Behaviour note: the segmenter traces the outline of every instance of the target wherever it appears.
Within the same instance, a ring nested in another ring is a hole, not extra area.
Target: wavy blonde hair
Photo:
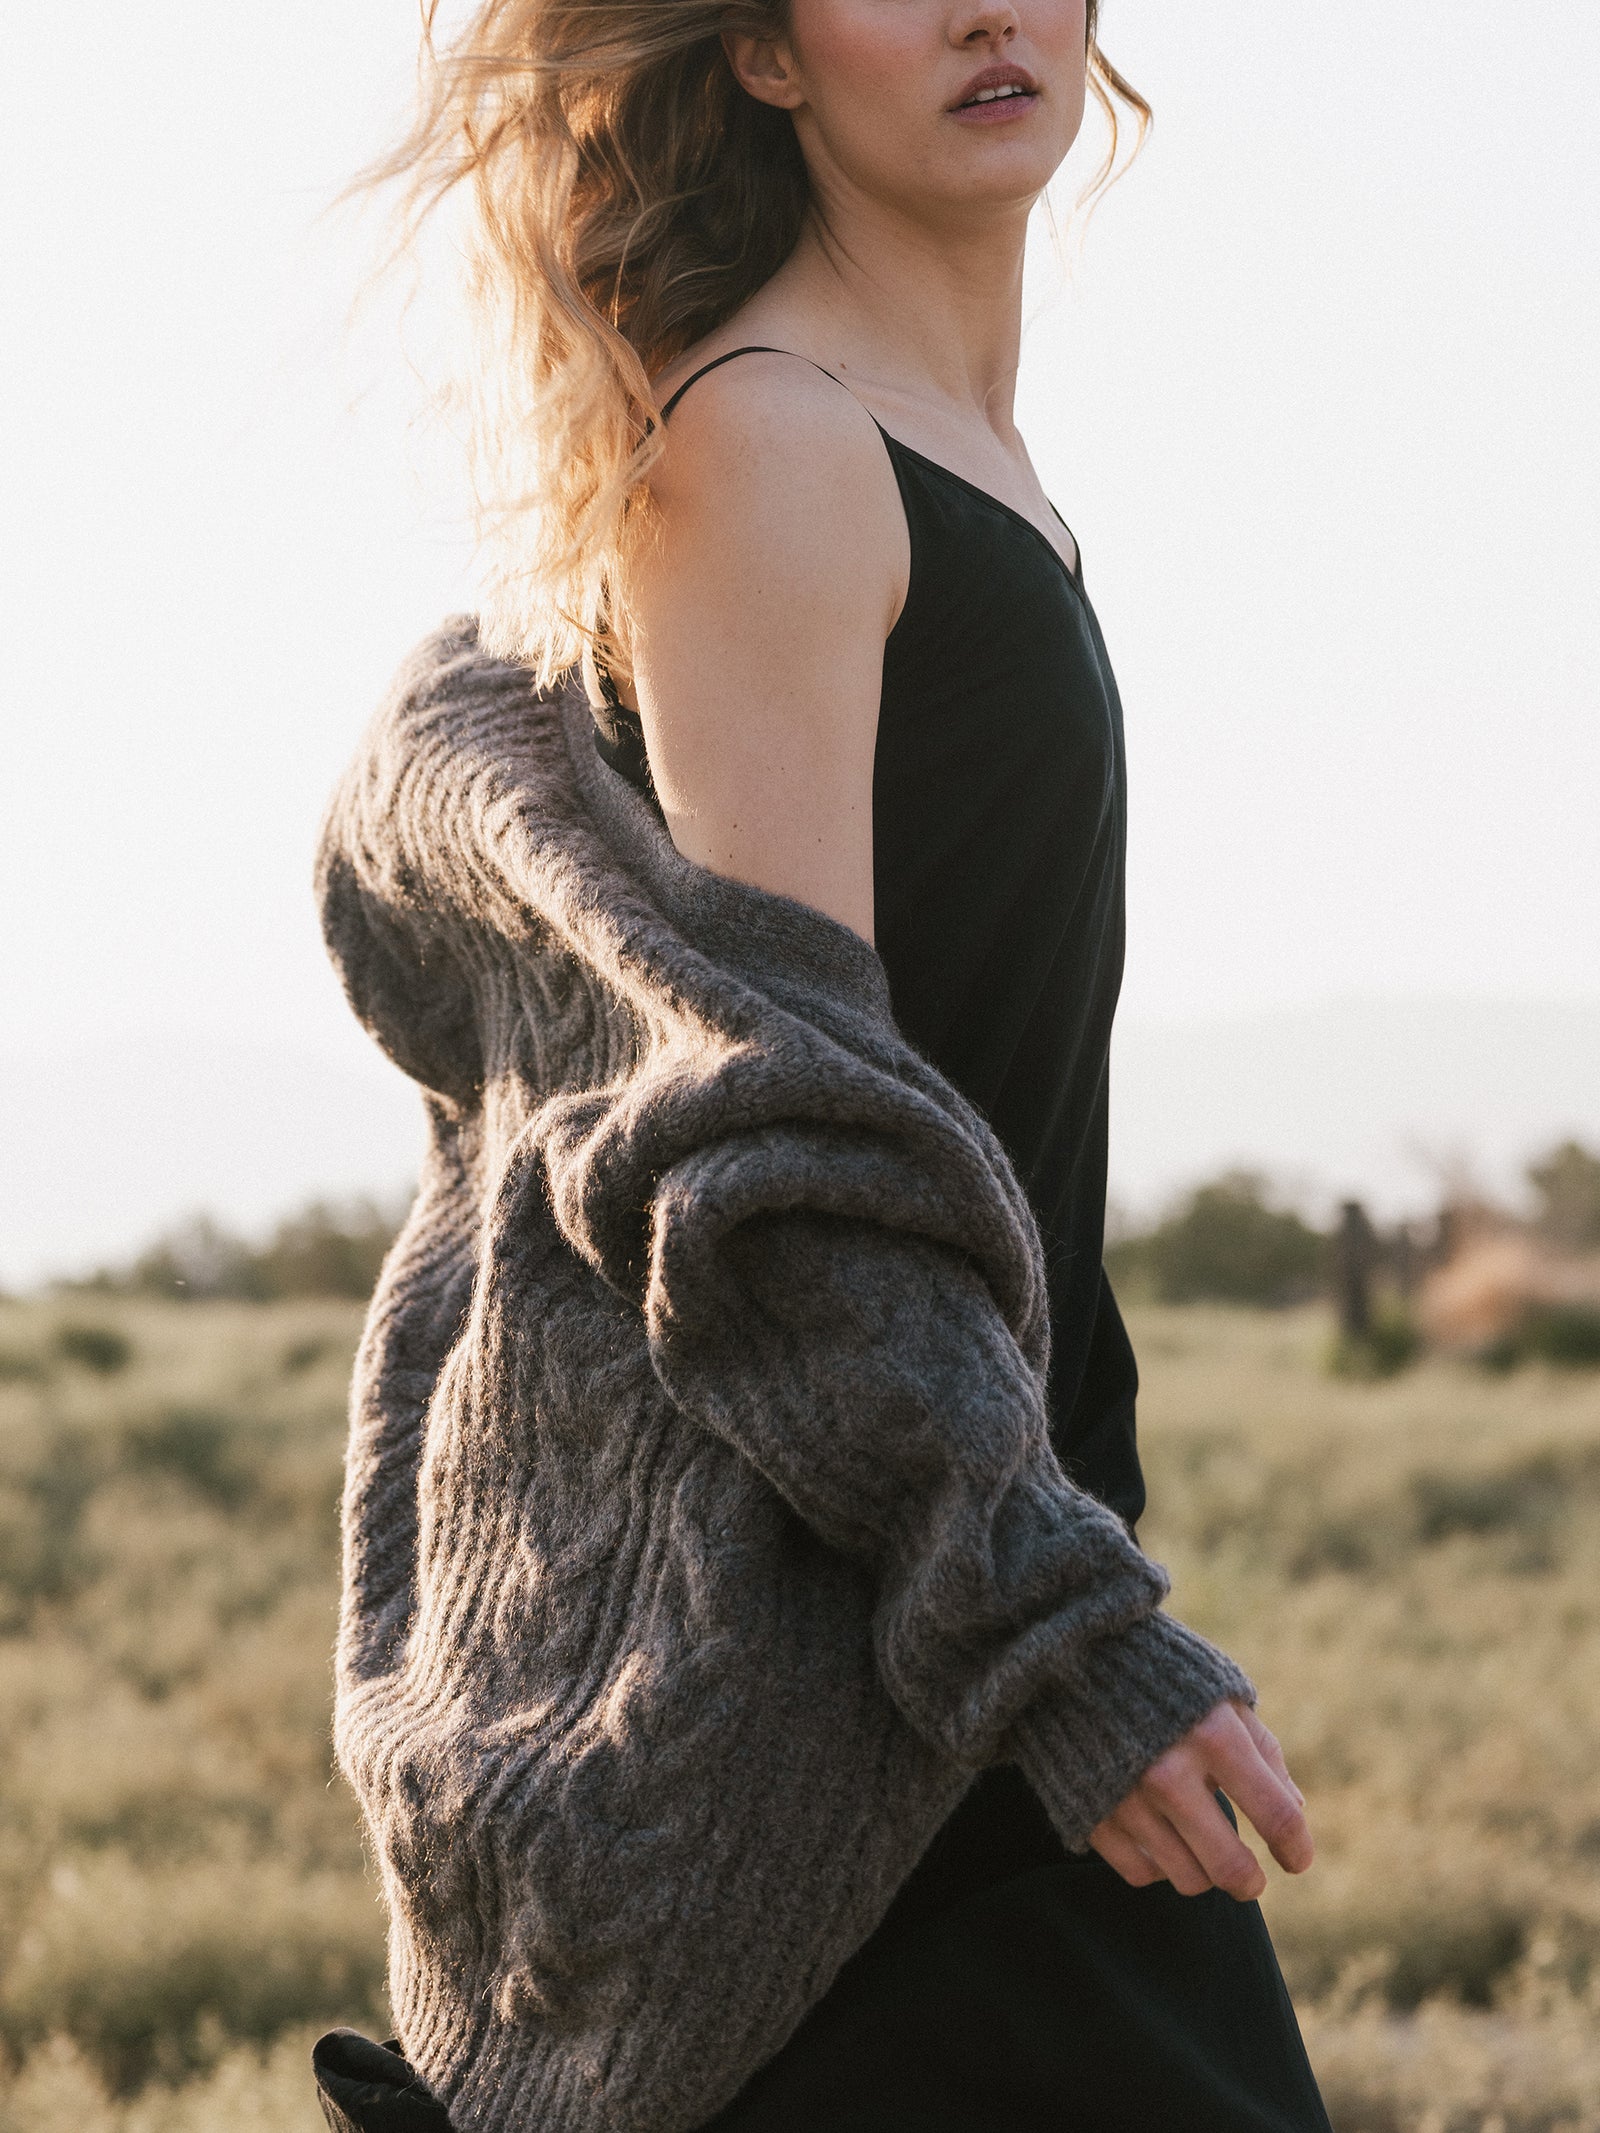
[[[469,438],[479,528],[489,565],[480,627],[489,650],[528,662],[543,689],[595,644],[626,667],[626,554],[645,517],[641,485],[663,447],[651,378],[730,316],[770,278],[797,244],[811,193],[790,114],[751,97],[736,80],[720,40],[725,30],[772,39],[785,29],[787,0],[480,0],[465,28],[442,50],[434,37],[440,0],[423,0],[422,82],[418,117],[402,143],[359,181],[372,186],[399,180],[407,232],[458,186],[470,188],[469,284],[479,340]],[[1098,0],[1088,0],[1089,88],[1109,124],[1110,148],[1082,199],[1096,197],[1116,170],[1119,108],[1135,115],[1142,144],[1151,108],[1098,49]]]

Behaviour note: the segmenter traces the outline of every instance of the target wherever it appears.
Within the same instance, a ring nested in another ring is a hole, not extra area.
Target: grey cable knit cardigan
[[[982,1765],[1015,1758],[1075,1849],[1150,1763],[1222,1697],[1254,1698],[1233,1662],[1159,1609],[1169,1583],[1111,1512],[1067,1481],[1046,1438],[1047,1319],[1040,1242],[1026,1198],[986,1121],[898,1033],[876,951],[826,914],[685,861],[646,801],[599,759],[576,677],[541,697],[525,671],[482,654],[471,618],[458,618],[412,655],[332,802],[318,858],[325,936],[359,1019],[423,1090],[431,1137],[419,1193],[373,1298],[353,1384],[335,1726],[338,1757],[363,1806],[390,1910],[392,2011],[408,2057],[466,2133],[682,2133],[709,2118],[783,2042],[865,1936]]]

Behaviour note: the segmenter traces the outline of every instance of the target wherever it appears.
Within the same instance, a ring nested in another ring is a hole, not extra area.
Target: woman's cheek
[[[809,11],[799,49],[803,68],[812,81],[819,103],[830,105],[838,118],[848,109],[892,125],[895,112],[903,100],[908,118],[939,102],[942,47],[912,10],[875,6],[869,9],[821,6]]]

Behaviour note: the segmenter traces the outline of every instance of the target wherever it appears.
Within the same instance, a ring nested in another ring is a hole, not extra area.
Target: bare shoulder
[[[679,850],[705,865],[813,903],[871,938],[871,784],[884,644],[905,596],[910,542],[892,467],[870,414],[842,385],[792,354],[751,352],[697,379],[670,416],[665,450],[649,478],[659,537],[632,558],[630,591],[635,627],[633,680],[655,783]]]
[[[797,593],[808,578],[860,586],[864,575],[880,594],[886,634],[902,597],[909,563],[908,542],[891,465],[872,417],[847,389],[808,360],[781,350],[749,350],[696,378],[666,423],[665,448],[648,484],[673,544],[704,552],[721,547],[747,563],[762,555],[800,574],[789,581]],[[663,376],[663,398],[697,366],[687,361]]]
[[[868,446],[877,442],[873,420],[851,392],[811,360],[784,349],[750,348],[727,352],[731,360],[689,354],[676,360],[656,381],[663,405],[681,385],[688,385],[663,428],[669,448],[660,466],[740,438],[781,451],[795,431],[865,458]]]

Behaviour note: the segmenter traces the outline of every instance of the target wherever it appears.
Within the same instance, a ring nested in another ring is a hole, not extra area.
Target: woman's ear
[[[742,31],[725,30],[720,34],[723,48],[736,80],[753,97],[778,108],[793,109],[803,100],[792,56],[780,42]]]

